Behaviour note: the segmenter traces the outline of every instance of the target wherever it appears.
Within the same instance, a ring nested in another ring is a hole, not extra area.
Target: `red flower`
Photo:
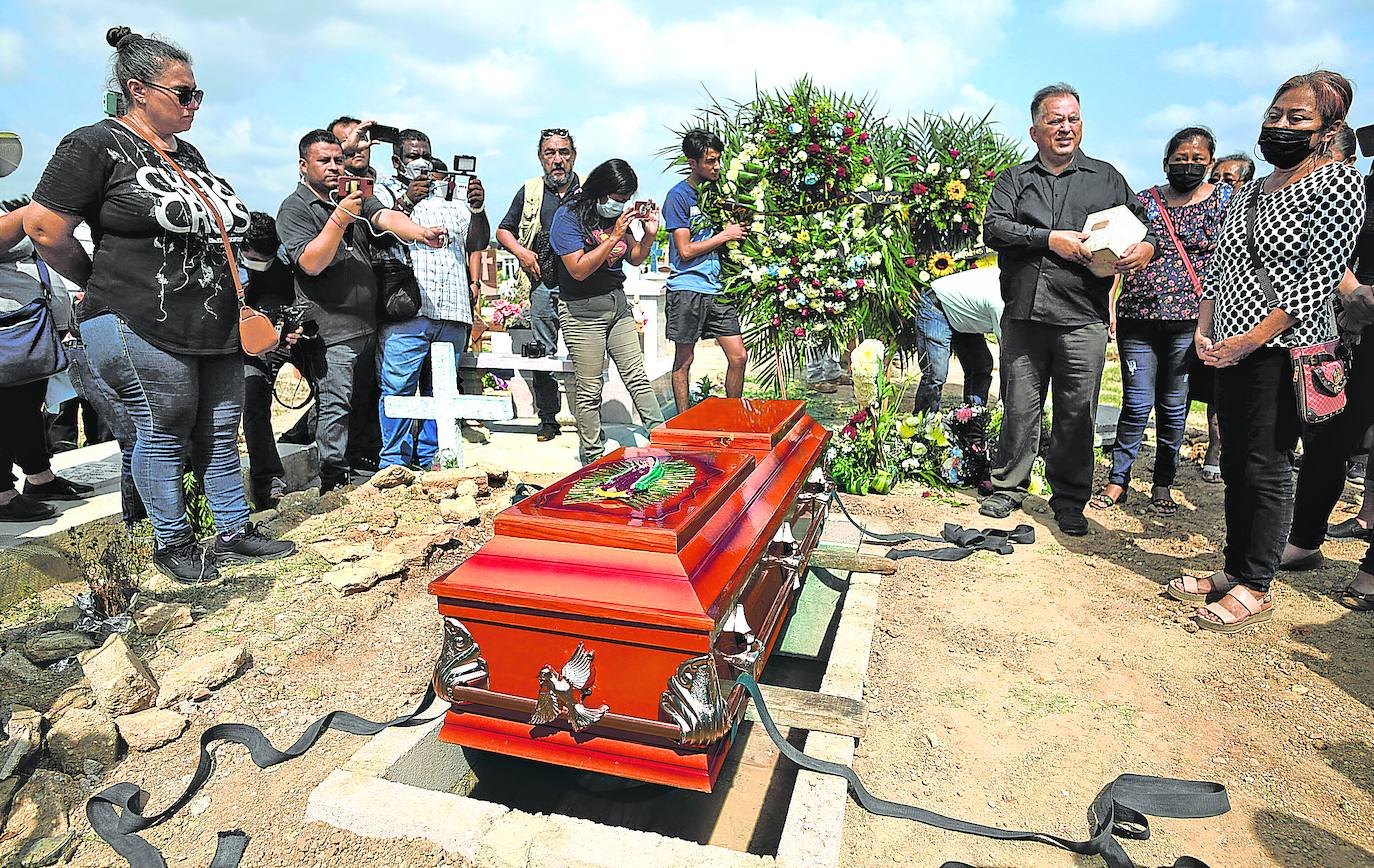
[[[814,126],[819,125],[819,118],[815,115],[811,115],[809,118],[809,125]]]
[[[859,411],[852,416],[850,422],[851,425],[857,425],[862,424],[868,421],[870,414],[869,408],[865,408]]]
[[[868,166],[872,165],[873,161],[872,156],[863,156],[862,161],[863,165]]]
[[[843,134],[846,138],[854,136],[854,129],[850,126],[845,126],[843,129]]]
[[[969,211],[973,210],[974,206],[972,202],[964,202],[964,209]]]
[[[793,266],[797,266],[799,264],[799,260],[797,256],[792,256],[789,260],[789,264]]]
[[[957,158],[961,152],[958,149],[952,148],[949,149],[949,153],[952,158]]]
[[[924,184],[916,183],[911,186],[912,193],[916,195],[924,195],[930,191]]]
[[[780,176],[785,179],[790,177],[791,174],[790,169],[785,168],[780,170]]]
[[[767,129],[767,134],[773,135],[777,134],[778,130],[771,127]]]
[[[800,313],[801,317],[805,317],[809,315],[809,308],[801,308]]]
[[[856,139],[861,143],[867,142],[870,136],[866,133],[860,133]]]
[[[911,257],[906,257],[903,264],[907,267],[915,267],[917,263],[915,258]]]
[[[819,154],[821,150],[820,145],[816,143],[807,144],[806,150],[808,154],[814,156]]]
[[[921,161],[921,157],[913,154],[908,156],[908,162],[914,164],[919,164]]]
[[[847,111],[844,117],[848,120],[854,120],[856,117],[856,113],[853,111]]]
[[[841,436],[847,439],[856,439],[859,433],[857,429],[854,425],[850,424],[845,426],[840,432]]]
[[[793,332],[795,336],[800,338],[805,336],[805,329],[799,326],[794,328]],[[854,433],[857,434],[857,432]]]
[[[790,279],[790,284],[793,289],[796,289],[800,287],[800,280],[794,277]]]
[[[818,288],[821,286],[821,280],[814,278],[810,281],[812,286]]]
[[[997,173],[993,170],[987,170],[984,174],[986,178],[990,179],[996,177]]]
[[[847,170],[842,166],[836,168],[836,176],[839,178],[847,178]]]
[[[841,300],[845,298],[844,290],[840,289],[836,289],[833,294],[834,298],[838,300]]]
[[[773,317],[771,320],[771,324],[776,327],[780,325],[780,317]]]
[[[855,284],[856,288],[861,289],[865,288],[865,281],[861,278],[855,280]]]
[[[846,156],[850,154],[851,150],[850,146],[846,145],[842,145],[836,150],[841,154]]]
[[[794,112],[794,106],[790,104],[784,108],[784,113],[789,115]]]

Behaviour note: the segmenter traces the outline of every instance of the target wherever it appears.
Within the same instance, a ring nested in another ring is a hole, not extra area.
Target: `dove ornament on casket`
[[[574,731],[580,731],[600,721],[610,708],[604,704],[595,709],[584,706],[582,702],[591,692],[594,679],[594,654],[580,642],[575,651],[560,673],[555,673],[551,666],[544,665],[539,673],[539,690],[535,711],[530,720],[531,725],[540,726],[548,724],[560,717],[565,717]]]

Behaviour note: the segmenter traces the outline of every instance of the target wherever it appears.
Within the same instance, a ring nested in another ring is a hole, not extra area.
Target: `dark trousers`
[[[1227,535],[1224,551],[1224,566],[1226,573],[1264,594],[1278,567],[1293,516],[1293,475],[1289,455],[1297,442],[1300,429],[1292,383],[1290,356],[1284,349],[1261,348],[1234,366],[1218,369],[1216,402],[1222,443],[1221,471],[1225,484],[1225,512]]]
[[[1109,481],[1125,487],[1129,482],[1133,463],[1138,455],[1151,410],[1155,411],[1158,442],[1153,473],[1153,485],[1168,487],[1175,481],[1188,410],[1188,353],[1196,328],[1196,321],[1124,320],[1119,321],[1118,330],[1123,396],[1115,443],[1112,448],[1112,464]]]
[[[535,339],[543,348],[547,357],[554,357],[557,353],[560,327],[557,290],[538,284],[530,293],[530,306],[531,324]],[[541,424],[555,424],[561,404],[559,385],[553,374],[546,371],[537,371],[532,373],[534,403]]]
[[[4,408],[7,418],[6,423],[0,426],[0,493],[13,490],[17,481],[13,469],[16,464],[26,475],[35,475],[51,469],[42,408],[47,388],[47,379],[18,386],[0,387],[0,407]]]
[[[317,399],[316,442],[319,456],[321,485],[326,488],[346,484],[349,478],[348,450],[351,433],[358,425],[353,419],[355,407],[364,416],[369,405],[356,403],[355,381],[360,373],[365,378],[375,341],[374,335],[366,335],[326,347],[313,347],[312,367],[316,377]],[[373,419],[376,413],[376,397],[370,401]],[[370,375],[375,384],[375,372]]]
[[[986,335],[951,331],[951,349],[964,371],[964,387],[963,396],[965,404],[980,403],[986,405],[988,402],[994,369],[994,361]]]
[[[61,404],[58,414],[54,415],[49,425],[49,442],[54,453],[74,449],[81,445],[87,446],[109,441],[113,438],[113,433],[95,407],[84,395]],[[80,443],[79,436],[84,426],[85,440],[84,444]]]
[[[1004,411],[996,464],[990,479],[996,492],[1006,494],[1019,503],[1027,491],[1034,461],[1039,451],[1042,419],[1047,393],[1052,389],[1054,397],[1050,441],[1046,456],[1046,477],[1053,490],[1049,503],[1056,514],[1066,511],[1081,512],[1090,497],[1094,464],[1094,438],[1097,402],[1105,360],[1107,329],[1105,322],[1067,327],[1005,317],[1002,321],[1001,362],[1001,392]]]
[[[1374,342],[1374,334],[1370,334],[1354,349],[1346,389],[1348,405],[1342,413],[1321,424],[1307,427],[1302,436],[1304,446],[1303,463],[1298,477],[1289,542],[1300,548],[1317,549],[1324,540],[1327,522],[1344,488],[1347,459],[1356,452],[1374,419]]]
[[[283,477],[284,473],[272,426],[273,387],[278,373],[283,365],[292,360],[292,352],[283,346],[264,357],[244,356],[245,394],[243,412],[243,432],[249,460],[252,500],[259,504],[264,503],[273,479]]]

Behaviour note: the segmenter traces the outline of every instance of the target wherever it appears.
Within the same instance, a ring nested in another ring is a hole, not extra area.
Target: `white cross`
[[[433,390],[435,396],[385,396],[384,409],[389,418],[434,420],[437,426],[438,459],[442,461],[451,455],[460,465],[464,467],[460,419],[488,420],[509,420],[515,416],[510,396],[463,395],[458,391],[455,360],[455,346],[450,343],[433,343],[430,349]]]

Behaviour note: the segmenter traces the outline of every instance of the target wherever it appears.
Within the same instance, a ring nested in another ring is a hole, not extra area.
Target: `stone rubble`
[[[158,694],[159,686],[157,681],[142,662],[132,651],[121,634],[112,634],[99,649],[83,653],[78,658],[89,682],[97,705],[112,717],[134,713],[151,707]]]
[[[196,656],[182,663],[162,676],[156,700],[157,707],[165,709],[185,699],[198,700],[210,696],[211,690],[231,680],[252,662],[248,650],[242,646],[234,646],[225,649]]]

